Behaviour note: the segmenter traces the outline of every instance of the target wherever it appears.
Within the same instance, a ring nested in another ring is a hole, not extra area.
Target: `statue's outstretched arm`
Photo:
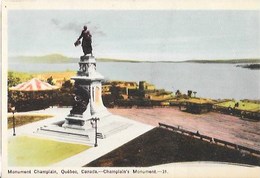
[[[83,36],[83,31],[77,40],[74,44],[76,47],[81,44],[80,40]]]
[[[83,36],[83,31],[77,40],[78,42]]]

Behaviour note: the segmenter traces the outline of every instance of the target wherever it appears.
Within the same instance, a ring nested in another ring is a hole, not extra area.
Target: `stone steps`
[[[91,135],[90,130],[88,132],[86,131],[72,129],[64,128],[57,126],[49,126],[47,127],[42,127],[38,129],[35,133],[44,136],[48,136],[59,140],[73,142],[86,144],[90,144],[91,143],[93,139],[91,139],[94,133],[94,131]]]

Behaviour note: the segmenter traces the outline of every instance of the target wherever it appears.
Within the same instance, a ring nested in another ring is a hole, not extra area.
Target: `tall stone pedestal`
[[[105,126],[103,131],[99,131],[95,136],[96,129],[95,129],[97,122],[93,122],[98,119],[98,123],[102,125],[106,125],[111,129],[111,121],[112,114],[109,113],[106,108],[103,104],[102,97],[102,85],[101,83],[104,77],[96,71],[96,59],[92,56],[81,56],[79,63],[79,69],[77,72],[77,76],[71,77],[75,81],[74,86],[74,103],[72,108],[66,117],[64,122],[64,117],[59,121],[51,124],[45,125],[36,130],[38,134],[44,134],[53,137],[66,140],[70,140],[74,142],[86,143],[90,144],[93,143],[93,138],[97,139],[96,135],[100,138],[105,138],[104,133],[107,127]]]
[[[77,76],[70,78],[75,81],[74,104],[72,109],[65,119],[65,123],[61,127],[67,128],[71,128],[75,129],[84,130],[88,129],[91,123],[91,119],[95,117],[101,118],[110,114],[106,108],[103,104],[102,97],[102,85],[101,83],[104,78],[101,74],[96,71],[96,59],[92,56],[81,56],[79,63],[79,69],[77,72]]]

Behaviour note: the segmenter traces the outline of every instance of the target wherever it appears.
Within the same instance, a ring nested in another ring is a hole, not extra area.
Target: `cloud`
[[[51,19],[51,23],[57,26],[59,26],[60,22],[59,20],[55,19]]]
[[[92,31],[93,34],[97,34],[101,36],[106,36],[106,35],[103,31],[99,30],[100,29],[96,26],[95,26],[91,29],[93,29],[93,33]]]
[[[102,31],[98,29],[100,28],[96,26],[92,26],[90,21],[83,23],[69,22],[65,23],[61,23],[60,20],[54,18],[52,19],[51,20],[51,24],[55,26],[60,30],[65,31],[72,31],[78,34],[82,30],[84,25],[87,25],[91,32],[91,34],[95,35],[104,36],[105,36],[105,33]]]
[[[79,23],[71,22],[65,23],[61,23],[60,20],[54,18],[52,19],[51,20],[51,24],[55,26],[57,26],[55,27],[61,30],[68,31],[72,31],[78,33],[79,33],[79,32],[82,28],[85,24],[86,25],[90,24],[90,22],[82,23],[83,24]]]
[[[62,25],[60,29],[63,30],[73,31],[77,33],[78,33],[81,28],[82,30],[82,25],[81,24],[77,24],[73,22],[69,22],[71,23],[64,24],[63,27]]]

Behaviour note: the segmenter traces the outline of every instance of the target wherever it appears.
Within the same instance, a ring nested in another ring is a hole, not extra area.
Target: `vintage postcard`
[[[105,1],[6,1],[2,3],[2,156],[2,178],[24,177],[142,177],[257,177],[260,173],[260,16],[259,2],[253,0],[245,2],[234,0],[226,2],[221,0],[213,1],[204,0],[172,1]]]

